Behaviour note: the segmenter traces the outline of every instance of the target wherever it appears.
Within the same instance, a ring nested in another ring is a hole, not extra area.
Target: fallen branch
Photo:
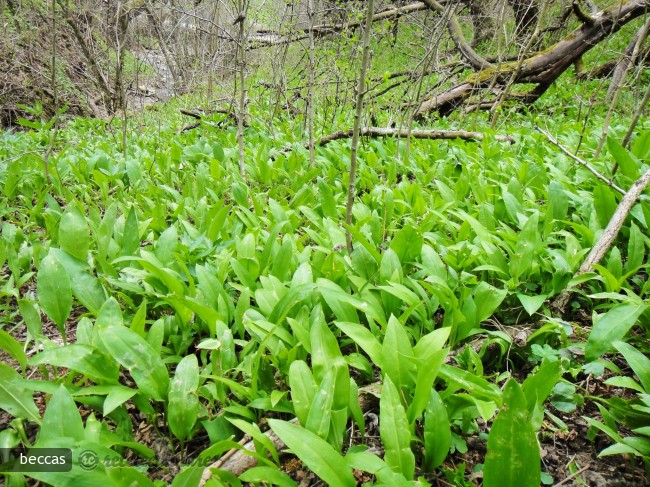
[[[308,37],[309,29],[306,28],[302,29],[297,29],[287,35],[276,32],[266,30],[262,31],[253,32],[249,38],[249,45],[246,49],[251,49],[262,47],[274,46],[299,41]],[[387,9],[374,15],[372,21],[375,22],[383,20],[394,20],[408,14],[429,9],[425,2],[415,2],[404,6]],[[315,37],[322,37],[358,28],[361,24],[362,20],[356,20],[337,24],[325,24],[313,26],[312,32]]]
[[[446,140],[460,139],[468,141],[480,141],[484,139],[485,135],[481,132],[477,132],[457,130],[411,130],[390,128],[370,127],[360,128],[360,135],[366,137],[397,137],[404,138],[411,137],[416,139],[437,140],[441,139]],[[352,129],[347,130],[340,130],[322,137],[316,145],[323,146],[333,141],[352,137]],[[514,139],[510,136],[506,135],[494,135],[495,140],[502,142],[514,143]]]
[[[180,113],[198,120],[199,121],[185,126],[180,129],[179,133],[194,129],[204,124],[214,126],[214,125],[203,118],[206,116],[200,113],[184,109],[179,109]],[[215,109],[210,111],[207,115],[215,113],[226,115],[226,118],[217,123],[216,126],[220,127],[224,124],[225,120],[230,119],[233,123],[237,123],[237,117],[234,113],[224,109]],[[244,128],[249,126],[248,122],[244,119]]]
[[[575,274],[574,278],[591,271],[593,265],[599,263],[611,247],[631,210],[644,190],[650,182],[650,170],[648,170],[636,181],[632,185],[619,204],[614,214],[597,242],[581,266]],[[573,292],[568,289],[562,292],[554,301],[551,306],[554,311],[560,315],[564,314],[572,296]]]
[[[607,37],[618,31],[626,24],[647,12],[650,7],[650,0],[626,0],[589,17],[594,21],[591,25],[583,24],[562,40],[544,51],[534,54],[518,63],[508,62],[497,64],[490,67],[484,67],[448,90],[422,102],[416,115],[416,119],[421,119],[434,110],[442,115],[448,115],[474,95],[480,95],[485,89],[502,89],[511,82],[517,84],[537,84],[536,88],[530,94],[535,95],[527,100],[530,104],[541,97],[559,76],[591,49]],[[463,55],[476,68],[481,66],[485,60],[480,57],[476,58],[471,51],[464,50]],[[426,3],[433,3],[433,0],[426,0]],[[455,44],[459,46],[458,39]]]

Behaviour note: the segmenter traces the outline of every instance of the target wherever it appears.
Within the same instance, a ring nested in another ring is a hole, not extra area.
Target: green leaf
[[[335,321],[335,325],[339,328],[357,344],[369,357],[372,362],[381,368],[383,363],[382,356],[382,345],[367,328],[362,325],[355,323]]]
[[[196,422],[200,406],[197,394],[196,393],[199,386],[199,370],[198,361],[196,355],[188,355],[181,360],[177,366],[174,377],[170,383],[168,399],[168,418],[170,430],[178,439],[182,441],[188,438]]]
[[[390,247],[397,255],[400,262],[405,263],[414,261],[421,256],[423,241],[422,232],[418,230],[410,225],[404,225],[395,235],[390,243]]]
[[[650,394],[650,359],[644,354],[632,346],[622,341],[616,341],[613,344],[616,349],[624,356],[629,365],[637,376],[647,395]]]
[[[382,346],[382,372],[390,377],[393,384],[401,391],[409,393],[415,384],[417,370],[414,361],[414,355],[408,335],[404,327],[395,317],[391,315],[387,327]]]
[[[84,216],[75,206],[62,216],[59,226],[59,244],[62,250],[82,261],[86,261],[91,240],[88,225]]]
[[[96,382],[102,382],[117,383],[119,372],[117,365],[111,357],[107,356],[99,350],[89,345],[79,344],[75,343],[47,350],[36,355],[29,360],[30,365],[37,365],[44,364],[68,368],[87,376]]]
[[[257,466],[247,470],[239,476],[239,479],[245,482],[258,484],[259,483],[268,483],[285,487],[293,487],[298,485],[287,474],[273,467],[261,467]]]
[[[425,359],[421,360],[418,364],[417,378],[412,402],[409,406],[407,412],[409,423],[412,424],[417,420],[425,409],[428,401],[430,401],[430,392],[433,388],[433,384],[440,368],[449,351],[448,349],[442,349],[427,355]]]
[[[240,430],[249,435],[258,443],[269,452],[277,464],[279,462],[278,452],[273,443],[268,436],[262,433],[257,424],[248,422],[241,419],[227,417],[227,420]]]
[[[112,326],[98,327],[98,333],[104,349],[124,367],[129,371],[139,388],[144,394],[157,401],[164,401],[169,387],[169,378],[166,366],[150,344],[136,333],[128,328],[118,325]]]
[[[3,409],[16,418],[24,418],[34,422],[40,423],[41,419],[39,411],[34,402],[33,397],[33,392],[25,389],[17,384],[22,378],[12,367],[0,362],[0,409]]]
[[[530,270],[533,259],[539,247],[538,212],[534,212],[528,219],[518,237],[514,253],[511,257],[509,268],[513,279],[517,280],[522,276],[526,275],[526,272]]]
[[[18,362],[23,372],[27,363],[27,358],[25,353],[20,343],[16,340],[8,333],[3,330],[0,330],[0,348],[7,352],[12,358]]]
[[[332,190],[329,184],[322,178],[318,180],[318,192],[321,209],[323,217],[327,217],[335,219],[338,217],[338,213],[336,205],[336,201],[333,196]]]
[[[610,152],[624,175],[634,181],[636,181],[639,177],[639,163],[634,156],[627,151],[614,137],[609,136],[607,139],[607,145]]]
[[[547,298],[547,295],[528,296],[517,292],[517,297],[528,314],[531,317],[543,304]]]
[[[529,413],[532,413],[535,406],[543,404],[546,399],[562,376],[562,367],[560,361],[544,361],[537,372],[533,375],[529,375],[524,381],[522,385],[522,391],[526,398],[527,406]]]
[[[42,336],[42,326],[41,317],[37,307],[34,303],[26,299],[19,299],[18,301],[20,313],[26,325],[28,331],[32,338],[37,338]]]
[[[614,342],[622,339],[644,311],[649,307],[645,304],[620,304],[611,309],[600,317],[592,329],[585,348],[585,359],[588,361],[593,361],[611,349]]]
[[[424,427],[423,434],[425,454],[424,467],[427,471],[431,471],[441,465],[449,452],[452,440],[451,431],[451,427],[446,407],[440,396],[435,389],[431,389],[429,401],[426,407],[424,417]]]
[[[476,308],[476,323],[477,325],[486,320],[494,313],[506,297],[507,293],[507,289],[499,289],[494,287],[483,281],[481,281],[473,291],[473,295]],[[536,220],[534,228],[537,229]]]
[[[54,441],[65,437],[80,441],[85,438],[83,423],[80,414],[74,401],[64,385],[61,385],[52,396],[47,406],[39,433],[37,444],[49,441]]]
[[[132,398],[138,391],[133,389],[121,386],[111,386],[104,401],[103,408],[103,415],[106,416],[108,415],[125,402]]]
[[[269,419],[269,425],[278,436],[305,464],[308,468],[329,485],[344,487],[354,487],[356,483],[351,469],[346,463],[344,458],[328,443],[313,433],[291,423],[275,419]]]
[[[637,225],[632,221],[630,225],[630,233],[627,251],[627,258],[624,269],[625,273],[636,272],[643,265],[645,252],[645,243],[643,234]]]
[[[305,426],[306,429],[316,434],[323,439],[327,439],[330,428],[331,417],[332,413],[332,406],[335,395],[335,385],[336,370],[330,369],[321,382],[318,392],[314,396],[309,411]],[[349,397],[345,400],[349,403]]]
[[[617,207],[616,199],[612,190],[607,185],[599,185],[593,190],[594,207],[596,211],[596,215],[601,228],[605,228],[610,221]]]
[[[483,487],[539,487],[541,474],[540,454],[536,436],[529,419],[529,415],[525,396],[519,384],[511,378],[504,389],[504,405],[494,421],[489,433],[486,456],[483,470],[484,474]]]
[[[395,472],[400,473],[409,480],[413,478],[415,470],[415,458],[410,446],[411,434],[406,414],[400,398],[400,393],[393,383],[388,375],[384,375],[380,403],[380,434],[385,450],[385,462]]]
[[[133,256],[136,252],[138,250],[140,241],[139,236],[138,221],[135,206],[132,206],[127,217],[124,227],[122,238],[120,254],[122,256]]]
[[[50,319],[54,321],[63,337],[65,337],[65,324],[69,316],[72,309],[72,291],[69,277],[62,265],[53,256],[49,255],[42,260],[38,271],[37,288],[40,306]]]
[[[291,397],[295,413],[300,423],[305,426],[312,401],[318,389],[308,365],[303,360],[297,360],[292,362],[289,371],[289,382],[291,389]]]
[[[439,376],[452,385],[460,387],[466,390],[478,399],[492,401],[500,404],[501,398],[501,391],[496,385],[489,382],[482,377],[477,376],[467,371],[445,364],[440,367]]]

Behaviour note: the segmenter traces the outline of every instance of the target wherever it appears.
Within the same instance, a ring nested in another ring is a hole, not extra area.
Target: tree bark
[[[370,57],[370,33],[372,26],[374,14],[374,0],[368,0],[363,36],[362,58],[356,95],[356,102],[352,137],[347,201],[346,206],[346,223],[349,227],[352,223],[352,211],[354,199],[356,193],[355,188],[357,156],[357,150],[359,138],[361,119],[363,108],[364,97],[366,90],[366,75]],[[352,237],[349,229],[346,229],[346,241],[348,253],[351,254],[353,250]]]
[[[584,54],[604,39],[622,28],[625,24],[647,12],[650,7],[650,0],[629,0],[595,14],[590,18],[594,21],[589,24],[584,24],[562,40],[550,48],[530,56],[521,63],[504,63],[498,66],[483,67],[460,83],[446,91],[422,102],[418,110],[418,118],[422,118],[429,112],[436,111],[443,115],[449,114],[462,104],[467,102],[472,96],[480,93],[488,87],[498,92],[504,88],[510,80],[515,83],[531,83],[537,85],[534,89],[523,94],[514,94],[508,98],[532,103],[542,95],[558,77]],[[467,57],[461,41],[456,47]],[[426,4],[436,4],[435,0],[426,0]],[[515,78],[511,80],[512,74],[517,71]],[[484,108],[483,104],[479,104],[476,108]],[[477,63],[471,63],[475,68]]]

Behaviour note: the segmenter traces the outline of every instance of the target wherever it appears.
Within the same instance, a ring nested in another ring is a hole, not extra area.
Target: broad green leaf
[[[477,325],[486,320],[494,313],[506,297],[507,293],[507,289],[498,289],[483,281],[482,280],[473,291],[473,295],[476,308],[476,323]],[[534,228],[537,228],[535,217],[535,224]]]
[[[545,360],[535,374],[529,374],[522,384],[522,391],[526,398],[527,406],[529,413],[532,413],[535,405],[542,405],[550,393],[562,376],[562,367],[560,361],[551,361]]]
[[[170,430],[177,438],[182,441],[188,438],[196,422],[200,406],[197,394],[197,390],[199,386],[199,370],[198,361],[196,355],[188,355],[182,359],[176,367],[175,374],[170,383],[168,398],[168,418]]]
[[[305,427],[307,419],[312,401],[318,390],[318,388],[313,378],[311,371],[305,362],[301,360],[297,360],[291,363],[289,374],[289,382],[291,390],[291,397],[295,413],[300,423]]]
[[[119,304],[115,298],[109,298],[101,308],[95,323],[96,329],[113,326],[123,326],[124,322],[122,313]]]
[[[171,483],[171,487],[197,487],[201,484],[202,480],[202,476],[204,472],[204,468],[195,466],[189,466],[176,475]]]
[[[88,252],[90,245],[90,235],[85,216],[74,206],[62,216],[59,226],[59,244],[62,250],[82,261],[86,261]]]
[[[616,349],[624,356],[629,365],[637,376],[646,393],[650,393],[650,359],[644,354],[632,346],[622,341],[616,341],[613,344]]]
[[[516,280],[523,276],[530,270],[533,259],[539,247],[538,212],[534,212],[528,219],[518,237],[514,253],[511,257],[509,266],[512,277]]]
[[[414,361],[414,355],[408,335],[402,324],[393,316],[391,316],[388,323],[382,346],[382,373],[388,375],[391,379],[392,383],[402,392],[409,394],[415,383],[417,371]]]
[[[423,359],[429,355],[442,349],[447,341],[451,331],[451,327],[446,327],[442,328],[439,328],[421,337],[413,348],[414,353],[416,357]]]
[[[367,328],[362,325],[355,323],[335,321],[335,325],[339,328],[359,346],[369,357],[373,363],[381,368],[383,363],[382,357],[382,348],[381,344]]]
[[[25,389],[19,385],[18,381],[22,379],[20,375],[11,367],[3,363],[0,363],[0,409],[3,409],[16,418],[24,418],[34,422],[40,423],[41,419],[40,414],[33,400],[33,392]]]
[[[278,436],[304,463],[308,468],[329,485],[344,487],[354,487],[356,483],[351,469],[346,463],[344,458],[329,443],[303,428],[291,423],[275,419],[269,419],[269,425]]]
[[[323,379],[317,392],[313,398],[305,425],[306,429],[316,434],[320,437],[327,440],[330,427],[333,401],[336,394],[335,387],[336,370],[330,369]],[[349,398],[346,398],[346,402],[349,402]]]
[[[270,467],[258,466],[247,470],[239,476],[239,479],[245,482],[253,483],[257,484],[268,483],[285,487],[292,487],[297,485],[290,476],[276,468]]]
[[[138,391],[133,389],[121,386],[112,386],[108,392],[104,401],[103,408],[103,415],[107,416],[117,408],[134,396]]]
[[[433,388],[433,384],[440,368],[449,351],[448,349],[443,349],[434,352],[426,356],[426,358],[418,361],[417,377],[413,399],[407,410],[408,421],[412,425],[421,415],[430,399],[430,392]]]
[[[164,401],[169,387],[169,378],[166,366],[152,347],[145,340],[132,330],[123,326],[116,326],[98,327],[98,333],[104,349],[118,362],[129,371],[142,393],[157,401]]]
[[[269,452],[277,464],[279,463],[279,459],[277,451],[273,443],[268,436],[262,433],[257,424],[248,422],[244,420],[236,418],[227,417],[227,420],[240,430],[249,435],[258,443]]]
[[[32,338],[38,338],[42,336],[42,323],[40,314],[36,305],[32,302],[26,299],[19,299],[18,301],[20,313],[26,325],[28,331]]]
[[[37,365],[44,364],[68,368],[87,376],[96,382],[102,382],[117,383],[119,372],[117,364],[111,357],[107,356],[99,350],[89,345],[75,343],[43,351],[33,357],[29,361],[30,365]]]
[[[421,231],[418,230],[410,225],[404,225],[395,235],[390,243],[390,247],[397,255],[399,261],[403,263],[412,262],[419,258],[422,251],[423,239]]]
[[[400,473],[409,480],[413,478],[415,470],[415,458],[410,446],[411,440],[411,434],[406,413],[402,404],[399,391],[392,382],[388,375],[384,375],[380,403],[380,434],[385,450],[385,462],[395,472]]]
[[[20,343],[15,339],[8,333],[3,330],[0,330],[0,349],[2,349],[9,354],[12,358],[18,362],[23,372],[27,363],[27,358],[25,353]]]
[[[126,467],[122,466],[120,467],[108,467],[106,470],[108,477],[113,484],[117,486],[128,486],[149,487],[154,487],[157,485],[146,476],[133,467]]]
[[[61,334],[65,337],[65,324],[69,316],[72,309],[72,293],[70,280],[63,266],[53,256],[48,255],[41,262],[38,273],[37,288],[40,306],[50,319],[55,322]]]
[[[66,437],[80,441],[84,439],[85,435],[82,420],[80,414],[74,401],[64,385],[61,385],[52,396],[46,408],[38,438],[37,444],[48,441],[55,441],[58,439]]]
[[[174,253],[178,246],[178,232],[175,226],[169,226],[160,236],[155,245],[155,254],[158,259],[163,265],[168,266],[174,262]]]
[[[613,137],[609,136],[607,139],[607,145],[609,150],[619,167],[622,173],[633,181],[636,181],[639,177],[639,161],[635,160],[636,158],[631,154]]]
[[[374,483],[373,485],[396,487],[413,487],[416,485],[420,485],[406,479],[402,474],[393,472],[387,464],[379,457],[370,453],[365,452],[351,452],[347,453],[345,458],[347,465],[351,468],[368,472],[376,476],[379,483]]]
[[[615,341],[621,340],[635,323],[641,314],[647,309],[647,305],[643,304],[620,304],[611,309],[600,317],[592,329],[585,348],[585,359],[588,361],[593,361],[611,349]]]
[[[484,487],[539,487],[541,473],[540,454],[536,436],[529,419],[529,415],[525,397],[520,386],[514,379],[510,379],[504,390],[504,403],[499,413],[493,423],[488,437],[487,452],[483,469],[484,475],[483,483]]]
[[[477,398],[483,400],[490,400],[499,404],[501,401],[501,391],[496,385],[489,382],[482,377],[477,376],[467,371],[445,364],[440,367],[439,376],[450,384],[464,389]]]
[[[630,225],[630,233],[627,251],[627,258],[624,269],[625,273],[635,272],[643,265],[645,253],[645,243],[643,234],[637,225],[632,221]]]
[[[336,205],[336,201],[334,198],[332,190],[329,184],[322,178],[318,180],[318,191],[319,199],[321,210],[323,217],[327,217],[335,219],[338,217],[338,213]]]
[[[135,206],[132,206],[127,216],[123,231],[120,254],[122,256],[134,256],[137,250],[138,250],[140,241],[139,236],[138,221]]]
[[[547,298],[547,295],[528,296],[521,293],[517,293],[517,297],[528,314],[531,317],[543,304]]]
[[[424,463],[424,467],[427,471],[431,471],[441,465],[449,452],[451,444],[451,427],[446,407],[440,396],[435,389],[431,389],[429,400],[424,413],[424,427],[423,431],[425,455]]]
[[[613,191],[608,186],[600,184],[596,187],[593,192],[594,206],[600,227],[601,228],[605,228],[610,221],[617,207],[616,200]]]

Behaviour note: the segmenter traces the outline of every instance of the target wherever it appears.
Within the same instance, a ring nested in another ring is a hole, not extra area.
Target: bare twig
[[[623,195],[627,193],[621,188],[608,179],[587,162],[577,156],[562,145],[552,136],[547,132],[536,126],[536,130],[543,134],[550,142],[561,150],[565,154],[588,170],[601,181]]]
[[[591,465],[591,463],[589,463],[583,467],[569,476],[554,485],[553,487],[559,487],[569,482],[578,476],[586,471]]]

